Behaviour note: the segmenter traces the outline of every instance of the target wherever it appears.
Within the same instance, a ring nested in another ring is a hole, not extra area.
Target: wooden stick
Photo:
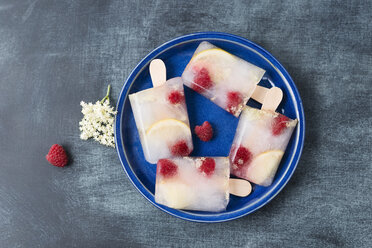
[[[281,89],[277,87],[273,87],[269,89],[266,94],[261,108],[263,110],[269,110],[275,112],[277,108],[282,100],[283,96],[283,93]]]
[[[248,196],[251,192],[252,191],[252,187],[250,183],[248,181],[241,179],[234,179],[230,178],[229,181],[229,190],[230,194],[235,195],[240,197],[244,197]]]
[[[279,105],[281,100],[280,97],[279,88],[275,87],[270,88],[266,88],[262,86],[256,85],[255,91],[253,93],[251,97],[251,98],[260,103],[263,104],[268,93],[272,88],[277,88],[275,92],[276,93],[271,92],[269,97],[273,97],[275,94],[276,100],[277,101],[279,101],[277,105]],[[281,92],[281,94],[281,99],[283,96]],[[275,111],[274,109],[273,111]]]
[[[156,87],[161,85],[165,83],[166,81],[166,68],[164,62],[160,59],[154,59],[156,60],[152,60],[149,67],[150,74],[152,81],[153,87]]]
[[[256,85],[256,87],[251,97],[253,99],[258,102],[262,104],[269,89],[270,88],[261,87],[263,86]]]

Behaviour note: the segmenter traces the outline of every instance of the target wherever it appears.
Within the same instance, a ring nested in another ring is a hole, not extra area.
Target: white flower
[[[97,101],[95,104],[89,103],[88,104],[83,101],[79,102],[82,107],[83,119],[79,123],[79,130],[81,131],[80,138],[84,140],[91,138],[106,146],[115,147],[114,135],[114,131],[113,127],[114,119],[116,112],[113,107],[110,106],[109,99],[110,86],[109,84],[107,94],[101,101]]]

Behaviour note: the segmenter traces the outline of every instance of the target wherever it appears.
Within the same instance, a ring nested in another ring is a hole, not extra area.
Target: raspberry
[[[240,146],[237,150],[235,156],[235,157],[233,161],[233,165],[237,166],[239,168],[243,167],[245,165],[251,161],[252,157],[252,153],[246,148],[242,146]]]
[[[242,97],[240,93],[235,91],[233,91],[227,93],[227,111],[234,115],[239,112],[239,105],[242,104]]]
[[[66,153],[62,146],[58,145],[59,144],[56,144],[52,145],[47,155],[46,156],[47,161],[51,164],[58,167],[64,167],[68,162],[68,158]]]
[[[211,140],[213,136],[213,130],[211,124],[207,121],[206,121],[200,126],[196,126],[194,129],[194,130],[196,134],[199,138],[201,140],[205,142]]]
[[[186,156],[190,154],[191,152],[186,142],[187,141],[182,140],[180,141],[179,141],[171,147],[171,154],[174,156]]]
[[[284,130],[287,127],[286,124],[289,120],[289,118],[283,115],[279,114],[278,116],[274,118],[272,127],[272,131],[273,135],[280,135]]]
[[[171,92],[168,95],[168,101],[172,104],[178,104],[184,101],[184,96],[182,92],[175,90]]]
[[[164,177],[168,177],[168,178],[173,176],[177,174],[178,167],[177,166],[175,163],[167,159],[160,159],[157,164],[158,168],[158,172]]]
[[[199,171],[206,174],[207,176],[211,176],[214,172],[215,168],[215,160],[212,158],[205,158],[202,163],[203,164],[199,167]]]
[[[192,89],[200,93],[204,92],[207,89],[211,88],[213,85],[213,83],[210,77],[207,69],[203,67],[203,68],[196,72],[196,74],[194,78],[194,82],[192,85]]]

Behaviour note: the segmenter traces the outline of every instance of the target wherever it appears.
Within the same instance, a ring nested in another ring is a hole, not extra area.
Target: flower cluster
[[[97,101],[95,104],[91,103],[86,103],[82,100],[80,104],[82,107],[83,119],[79,123],[79,128],[81,132],[80,138],[84,140],[91,138],[106,146],[115,147],[114,135],[114,131],[113,127],[114,119],[116,112],[113,107],[110,106],[109,97],[110,85],[108,88],[107,95],[101,101]]]

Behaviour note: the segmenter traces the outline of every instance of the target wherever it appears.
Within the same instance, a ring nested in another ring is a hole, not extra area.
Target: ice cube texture
[[[177,156],[187,156],[193,149],[192,137],[189,125],[189,120],[184,95],[183,82],[181,78],[177,77],[169,80],[160,86],[148,89],[129,95],[129,97],[144,154],[146,160],[150,163],[155,164],[159,159]]]
[[[250,63],[211,44],[205,41],[200,43],[194,54],[185,69],[182,75],[185,85],[198,92],[219,106],[237,117],[253,93],[257,84],[259,83],[265,72],[265,70]]]
[[[225,210],[229,200],[229,185],[230,167],[228,157],[184,157],[159,160],[157,167],[155,194],[155,202],[177,209],[217,212]]]
[[[231,173],[238,177],[246,179],[251,182],[264,186],[271,185],[278,167],[285,151],[294,129],[297,123],[297,119],[292,120],[279,113],[265,110],[261,110],[245,106],[242,111],[229,156],[231,163]]]

